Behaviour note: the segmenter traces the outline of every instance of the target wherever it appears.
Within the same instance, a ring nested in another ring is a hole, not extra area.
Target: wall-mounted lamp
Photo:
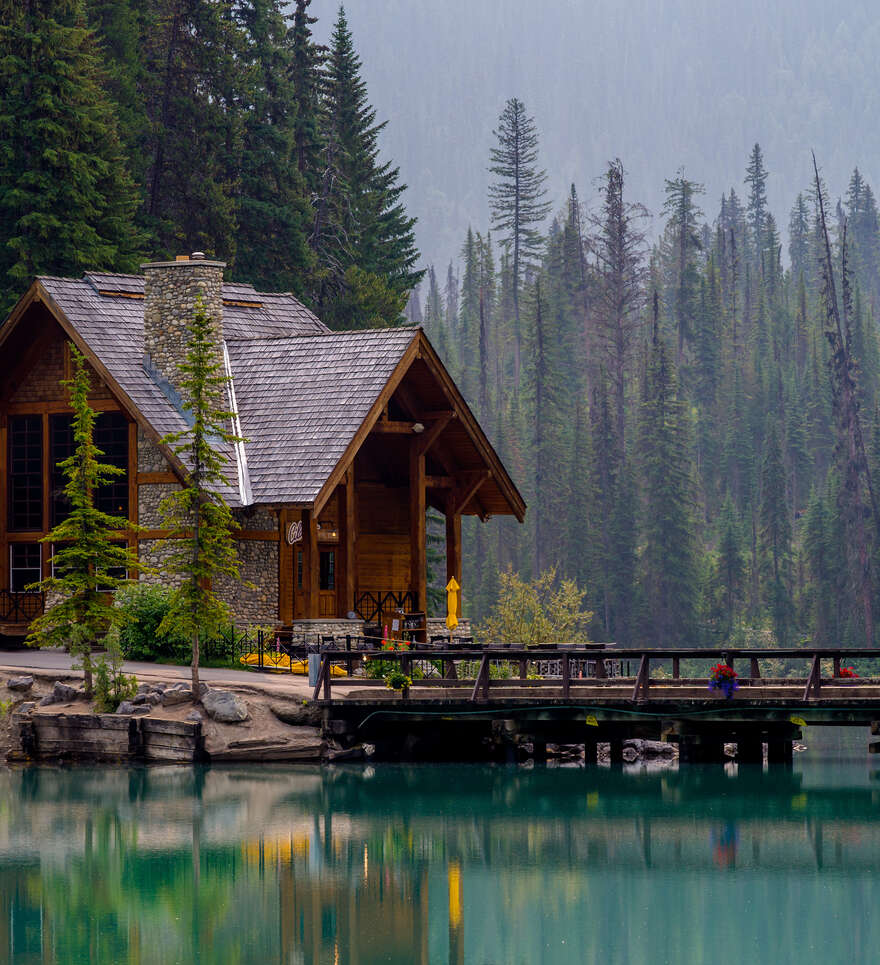
[[[412,427],[412,431],[417,434],[424,432],[425,428],[424,424],[420,422],[415,422]]]

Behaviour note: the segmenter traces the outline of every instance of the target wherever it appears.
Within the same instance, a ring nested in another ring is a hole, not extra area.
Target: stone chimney
[[[207,260],[202,252],[195,252],[190,255],[177,256],[176,261],[148,263],[141,266],[145,274],[144,330],[145,365],[153,369],[175,387],[179,385],[179,364],[184,361],[189,335],[189,328],[195,309],[197,297],[201,295],[207,312],[214,318],[218,339],[218,355],[221,355],[220,344],[222,337],[222,289],[224,262]]]

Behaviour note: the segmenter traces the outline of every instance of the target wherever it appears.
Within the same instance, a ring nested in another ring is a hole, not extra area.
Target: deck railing
[[[530,691],[551,688],[560,690],[563,700],[572,696],[572,691],[590,682],[603,685],[632,686],[626,698],[640,704],[654,695],[662,697],[689,687],[706,687],[709,674],[705,664],[723,662],[732,668],[747,661],[749,671],[738,679],[743,686],[803,686],[802,699],[806,701],[821,698],[823,686],[859,686],[860,679],[840,675],[844,659],[880,659],[880,649],[811,648],[767,649],[724,648],[667,650],[638,648],[604,649],[602,644],[535,648],[489,647],[483,649],[367,650],[359,655],[364,658],[398,662],[408,675],[415,663],[429,661],[436,675],[413,681],[413,689],[471,686],[470,701],[483,702],[489,699],[491,687],[520,689],[525,697]],[[337,650],[322,648],[319,674],[312,698],[330,700],[332,695],[332,665],[352,662]],[[807,677],[761,677],[761,663],[806,662],[808,670]],[[683,660],[693,672],[690,676],[682,676]],[[492,666],[505,669],[497,679],[492,676]],[[383,682],[358,678],[358,684],[371,685]],[[544,664],[542,675],[532,673],[537,664]],[[338,678],[336,682],[352,684],[352,679]],[[626,668],[638,667],[633,677]],[[549,663],[557,673],[546,673]],[[652,678],[652,670],[663,674]],[[823,675],[823,665],[831,674]]]
[[[45,600],[44,594],[40,592],[17,592],[6,590],[0,590],[0,623],[9,624],[20,624],[24,627],[44,612]]]

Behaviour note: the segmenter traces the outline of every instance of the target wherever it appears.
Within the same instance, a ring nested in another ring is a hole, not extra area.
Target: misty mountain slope
[[[493,129],[506,97],[519,96],[536,119],[554,201],[560,206],[573,179],[586,199],[594,193],[592,182],[610,158],[620,156],[627,170],[630,197],[642,200],[656,214],[661,206],[664,181],[683,165],[688,176],[707,185],[706,210],[714,210],[721,192],[734,185],[740,193],[749,148],[759,140],[769,167],[768,200],[774,210],[787,213],[797,192],[810,182],[810,148],[815,149],[834,197],[842,193],[854,164],[875,187],[880,179],[880,104],[880,5],[862,0],[791,0],[696,3],[692,0],[543,0],[539,4],[513,0],[348,0],[346,7],[373,103],[381,116],[390,120],[382,142],[408,184],[407,209],[419,218],[418,236],[426,261],[445,262],[456,250],[467,224],[487,225],[486,170]],[[337,3],[315,0],[316,34],[322,40],[330,30]]]

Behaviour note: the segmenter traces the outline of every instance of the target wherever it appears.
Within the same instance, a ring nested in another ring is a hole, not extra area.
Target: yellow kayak
[[[281,672],[302,675],[308,675],[308,661],[297,659],[291,660],[287,654],[266,651],[263,655],[263,669],[272,672]],[[260,666],[260,653],[253,651],[240,657],[240,663],[247,666]],[[347,676],[345,669],[334,664],[331,668],[331,677]]]

